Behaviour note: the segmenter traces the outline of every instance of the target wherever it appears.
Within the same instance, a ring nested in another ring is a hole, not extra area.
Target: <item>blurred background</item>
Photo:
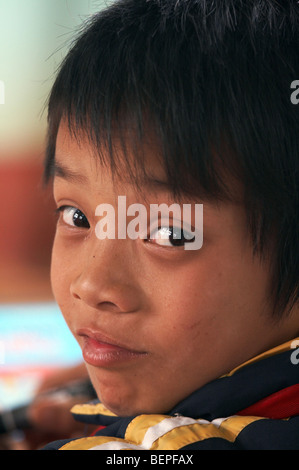
[[[43,158],[46,130],[46,101],[58,66],[65,55],[76,32],[83,21],[106,5],[108,1],[67,0],[0,0],[0,215],[0,412],[22,405],[32,397],[40,379],[57,367],[68,367],[80,361],[80,354],[62,320],[52,295],[49,275],[51,251],[55,222],[51,188],[43,189],[42,184]]]

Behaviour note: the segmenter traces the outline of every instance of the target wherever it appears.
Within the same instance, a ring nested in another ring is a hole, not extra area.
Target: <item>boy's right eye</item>
[[[88,220],[84,214],[83,212],[76,208],[71,206],[60,206],[56,211],[57,213],[62,214],[63,221],[68,225],[71,226],[79,228],[89,229],[90,227]]]

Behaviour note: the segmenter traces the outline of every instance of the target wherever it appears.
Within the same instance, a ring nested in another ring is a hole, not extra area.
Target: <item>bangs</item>
[[[146,178],[148,169],[144,159],[144,146],[153,146],[158,153],[171,191],[177,197],[183,194],[188,194],[208,200],[231,199],[230,190],[223,175],[230,174],[240,178],[239,167],[233,157],[232,145],[228,145],[228,132],[224,136],[225,116],[220,117],[216,104],[219,100],[212,90],[219,88],[211,83],[216,80],[213,70],[207,71],[207,58],[202,57],[201,63],[194,67],[192,42],[180,44],[177,40],[181,34],[174,30],[172,41],[178,42],[175,53],[170,53],[167,43],[162,51],[159,44],[164,43],[164,31],[160,31],[157,24],[149,22],[146,26],[152,29],[148,35],[157,35],[157,40],[149,44],[142,30],[142,16],[139,24],[127,25],[125,30],[115,31],[112,18],[102,12],[89,22],[66,58],[61,67],[50,96],[48,110],[49,123],[45,175],[46,182],[51,178],[58,130],[61,122],[66,121],[73,137],[78,138],[83,133],[88,139],[101,163],[110,167],[113,174],[120,176],[125,168],[134,184],[140,186],[139,182]],[[101,29],[97,24],[101,19]]]

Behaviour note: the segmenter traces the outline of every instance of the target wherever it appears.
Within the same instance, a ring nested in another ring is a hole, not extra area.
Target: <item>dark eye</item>
[[[184,230],[179,227],[164,227],[162,226],[151,234],[150,240],[155,243],[162,246],[175,247],[183,247],[187,243],[193,242],[195,238],[185,237]]]
[[[74,207],[68,206],[63,206],[57,210],[60,212],[65,223],[68,225],[80,228],[89,229],[90,227],[88,220],[82,211]]]

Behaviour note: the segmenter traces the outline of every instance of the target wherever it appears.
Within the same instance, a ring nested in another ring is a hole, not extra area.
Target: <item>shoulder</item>
[[[236,416],[208,421],[201,419],[197,420],[183,416],[173,417],[158,415],[142,415],[133,419],[127,428],[122,438],[108,434],[109,426],[98,435],[73,440],[57,441],[46,446],[43,450],[104,450],[108,451],[125,450],[148,450],[152,451],[175,450],[220,450],[224,449],[231,450],[299,450],[298,434],[299,430],[299,417],[283,420],[274,420],[266,418]]]

